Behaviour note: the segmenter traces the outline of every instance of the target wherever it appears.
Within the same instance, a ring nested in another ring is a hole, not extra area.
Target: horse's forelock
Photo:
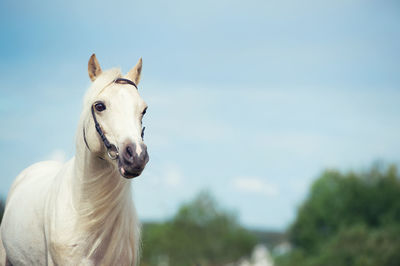
[[[93,104],[92,103],[92,99],[98,95],[106,86],[110,84],[117,78],[122,77],[122,75],[121,70],[117,68],[114,68],[103,72],[99,77],[97,77],[95,81],[94,80],[86,93],[86,94],[84,98],[84,104],[85,106]]]

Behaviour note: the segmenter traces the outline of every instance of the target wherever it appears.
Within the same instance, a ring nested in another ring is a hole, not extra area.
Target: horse
[[[142,67],[142,59],[124,76],[119,69],[102,70],[94,53],[89,59],[88,72],[92,82],[84,97],[83,108],[77,128],[75,156],[65,163],[46,161],[34,164],[22,171],[17,177],[10,189],[1,226],[0,257],[0,265],[137,265],[139,260],[140,240],[140,225],[132,199],[130,179],[140,175],[149,160],[147,148],[143,140],[144,129],[142,125],[142,119],[148,106],[139,94],[138,89]]]

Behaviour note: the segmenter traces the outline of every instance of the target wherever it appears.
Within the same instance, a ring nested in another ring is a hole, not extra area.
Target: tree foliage
[[[311,189],[309,196],[299,209],[297,218],[289,230],[289,235],[294,248],[293,252],[279,260],[279,265],[349,265],[353,266],[364,265],[374,265],[389,266],[400,265],[400,178],[394,165],[384,170],[374,167],[367,172],[357,173],[352,172],[345,174],[332,170],[324,172],[320,178],[316,180]]]
[[[255,237],[240,226],[237,221],[235,215],[220,208],[210,194],[202,192],[192,201],[182,206],[174,217],[169,221],[165,223],[148,225],[144,227],[143,238],[143,256],[141,265],[158,265],[163,261],[175,266],[184,265],[220,265],[237,260],[243,256],[249,255],[256,242]]]

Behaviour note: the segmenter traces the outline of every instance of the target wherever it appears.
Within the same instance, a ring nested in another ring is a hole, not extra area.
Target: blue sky
[[[179,205],[203,189],[210,189],[224,207],[238,211],[241,222],[249,227],[283,229],[289,225],[311,182],[326,168],[363,169],[376,159],[400,164],[400,4],[396,1],[208,1],[79,1],[18,1],[2,0],[0,4],[0,120],[2,127],[0,134],[0,193],[5,196],[13,179],[22,169],[35,162],[47,159],[66,160],[74,155],[74,139],[83,95],[89,84],[87,61],[94,51],[104,69],[119,65],[126,72],[136,63],[139,57],[143,57],[143,75],[139,90],[150,107],[144,121],[151,160],[144,174],[132,182],[136,206],[142,220],[165,219],[174,213]]]

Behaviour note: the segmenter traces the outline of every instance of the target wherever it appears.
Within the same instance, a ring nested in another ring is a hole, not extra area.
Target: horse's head
[[[120,174],[126,178],[131,178],[139,176],[142,172],[149,159],[146,146],[143,141],[144,129],[142,126],[142,120],[147,108],[146,104],[139,94],[137,87],[140,80],[142,65],[142,60],[140,59],[134,68],[133,68],[123,77],[119,71],[114,69],[103,72],[100,67],[95,55],[93,54],[89,61],[88,68],[89,76],[92,81],[92,85],[85,98],[85,107],[86,111],[83,134],[84,140],[88,149],[97,156],[110,162],[119,170]]]

